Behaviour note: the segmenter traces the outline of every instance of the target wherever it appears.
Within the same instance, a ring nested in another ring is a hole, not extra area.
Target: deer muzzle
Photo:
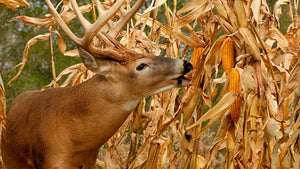
[[[188,85],[191,80],[188,76],[191,71],[192,71],[193,67],[191,63],[187,61],[184,61],[183,65],[184,69],[183,74],[177,78],[177,84],[180,88],[181,87]]]

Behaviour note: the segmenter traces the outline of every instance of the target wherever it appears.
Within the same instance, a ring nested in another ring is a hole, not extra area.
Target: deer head
[[[189,83],[189,79],[184,76],[192,70],[192,65],[186,61],[179,60],[170,58],[156,57],[155,56],[139,57],[132,59],[125,64],[118,60],[114,60],[96,55],[93,55],[81,48],[79,48],[79,52],[82,59],[84,63],[87,68],[95,73],[103,75],[107,78],[114,87],[118,88],[121,90],[125,90],[129,95],[136,96],[136,99],[140,99],[145,96],[156,94],[161,92],[172,88],[185,86]]]
[[[142,5],[145,0],[138,0],[131,10],[125,10],[122,6],[124,0],[117,0],[113,6],[108,10],[106,11],[98,0],[95,1],[98,10],[99,18],[92,24],[87,20],[83,16],[80,12],[76,0],[70,0],[73,10],[85,31],[85,35],[81,38],[76,36],[68,27],[57,12],[50,1],[51,0],[45,0],[57,23],[71,40],[75,42],[78,46],[80,57],[87,68],[97,74],[104,75],[115,88],[126,91],[129,95],[140,99],[145,96],[158,93],[175,87],[185,86],[189,83],[189,79],[184,76],[184,75],[192,70],[192,65],[186,61],[170,58],[158,57],[151,53],[145,54],[138,53],[125,47],[116,40],[115,39],[118,34],[121,30],[128,22]],[[103,41],[107,48],[102,48],[91,43],[96,39]],[[111,19],[118,11],[120,14],[120,19],[114,23]]]

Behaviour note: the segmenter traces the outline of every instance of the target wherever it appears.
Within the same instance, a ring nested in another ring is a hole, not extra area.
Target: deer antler
[[[57,23],[69,38],[79,46],[93,54],[98,57],[107,58],[111,58],[118,61],[122,62],[126,62],[134,58],[145,56],[144,54],[139,54],[122,46],[119,42],[115,40],[116,36],[121,30],[141,7],[145,0],[138,0],[134,6],[130,10],[126,10],[121,7],[124,1],[125,0],[117,0],[114,4],[109,10],[105,10],[100,1],[98,0],[95,1],[99,16],[95,22],[91,23],[84,17],[80,11],[76,0],[70,0],[71,5],[73,9],[72,9],[82,26],[86,34],[81,38],[75,35],[69,28],[58,13],[53,5],[50,0],[45,0]],[[95,46],[91,43],[95,36],[107,43],[115,47],[114,49],[105,49]],[[121,16],[119,20],[114,22],[110,19],[119,11]],[[106,25],[109,27],[108,32],[104,32],[104,26]]]

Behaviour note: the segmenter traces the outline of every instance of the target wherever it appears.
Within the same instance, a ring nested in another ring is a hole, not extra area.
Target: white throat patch
[[[100,66],[99,71],[100,73],[106,71],[110,69],[110,66]]]
[[[166,86],[160,89],[159,89],[152,94],[157,94],[162,92],[176,87],[176,85],[168,85],[170,86]]]
[[[132,111],[138,104],[140,101],[140,99],[136,99],[136,100],[129,101],[124,104],[123,106],[123,110],[129,112],[127,111]]]

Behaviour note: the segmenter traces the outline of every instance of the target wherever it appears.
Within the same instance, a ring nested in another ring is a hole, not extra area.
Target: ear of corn
[[[237,122],[239,118],[241,110],[241,106],[242,98],[238,95],[240,95],[240,75],[238,70],[236,69],[232,69],[229,74],[229,90],[237,94],[237,97],[235,101],[231,106],[230,109],[231,117],[233,122]]]
[[[191,60],[192,64],[195,66],[198,61],[199,58],[201,53],[202,53],[202,52],[204,48],[202,47],[196,47],[193,52]]]
[[[222,62],[224,71],[227,73],[233,68],[234,64],[234,45],[233,40],[229,38],[229,39],[226,40],[223,46],[222,51]]]

